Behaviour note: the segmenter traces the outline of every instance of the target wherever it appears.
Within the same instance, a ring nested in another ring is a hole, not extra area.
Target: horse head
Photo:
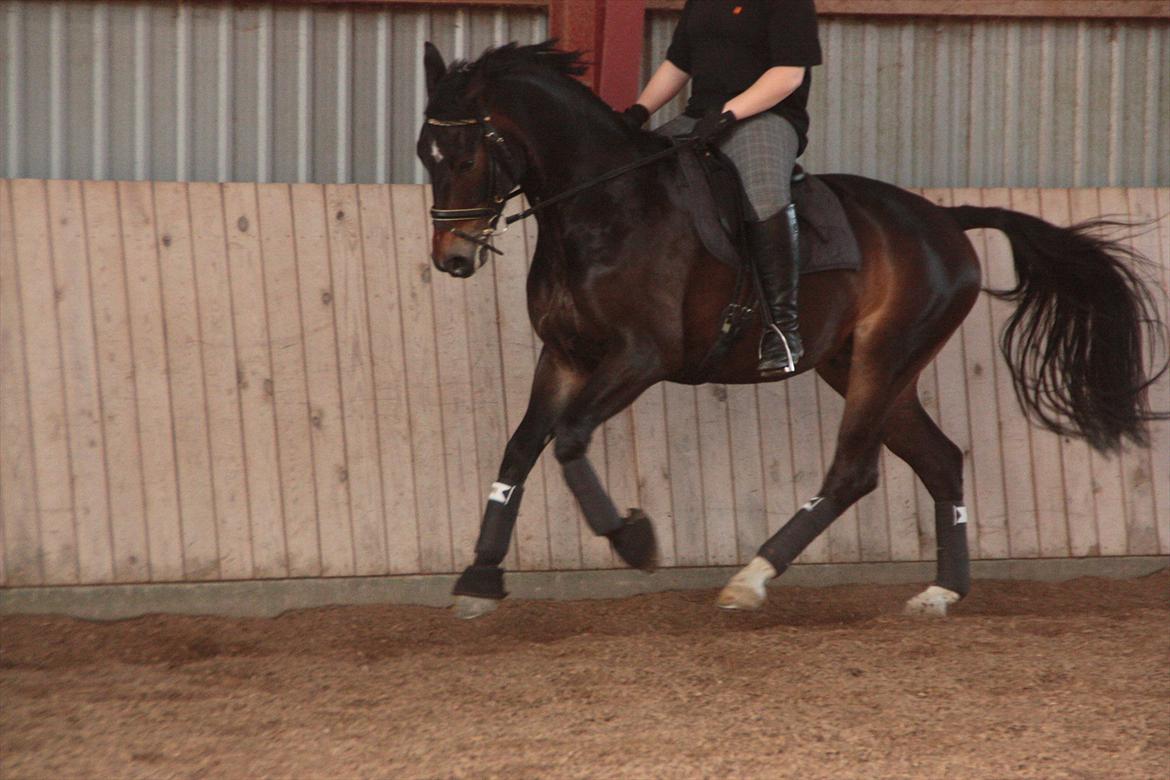
[[[483,99],[485,83],[480,69],[466,63],[455,63],[449,70],[435,45],[428,42],[425,46],[424,60],[428,101],[425,118],[417,143],[417,154],[430,175],[433,192],[432,220],[433,224],[432,261],[439,270],[461,278],[468,277],[486,262],[488,251],[499,252],[490,243],[508,199],[518,189],[523,169],[489,113]]]
[[[513,43],[487,50],[476,62],[457,61],[447,66],[437,48],[428,42],[425,46],[424,61],[428,101],[415,152],[430,175],[433,191],[431,259],[438,270],[461,278],[470,276],[487,261],[488,251],[499,253],[490,243],[509,198],[524,192],[532,203],[582,177],[585,165],[607,165],[602,159],[622,144],[628,131],[604,102],[574,78],[586,70],[578,52],[560,51],[553,41],[524,46]],[[591,152],[581,151],[587,143]]]

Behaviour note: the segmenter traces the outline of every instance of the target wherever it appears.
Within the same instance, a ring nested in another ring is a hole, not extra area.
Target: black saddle
[[[738,173],[728,158],[716,148],[688,146],[680,150],[679,159],[688,191],[686,200],[704,245],[719,260],[734,268],[740,267],[746,254],[744,220],[748,211],[746,197]],[[801,274],[833,270],[857,270],[860,266],[860,250],[846,215],[837,197],[823,180],[806,172],[797,164],[792,175],[791,190],[802,232],[800,267]]]

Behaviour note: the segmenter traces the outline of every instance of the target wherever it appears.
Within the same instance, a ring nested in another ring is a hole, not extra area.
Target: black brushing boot
[[[781,212],[762,222],[748,222],[747,229],[749,246],[759,282],[765,326],[759,349],[758,371],[764,376],[793,372],[803,353],[798,327],[797,291],[799,278],[799,234],[794,204],[789,204]]]

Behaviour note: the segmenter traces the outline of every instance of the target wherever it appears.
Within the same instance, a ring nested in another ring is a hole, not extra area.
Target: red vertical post
[[[639,92],[641,78],[645,7],[645,0],[612,0],[606,3],[597,88],[599,95],[615,109],[620,110],[633,103]]]
[[[586,59],[594,64],[581,80],[596,91],[598,66],[600,55],[598,44],[601,39],[601,19],[603,15],[603,0],[549,0],[549,26],[550,36],[558,39],[559,48],[570,50],[578,50],[586,53]]]
[[[549,0],[549,19],[550,35],[559,39],[560,48],[585,51],[593,66],[582,80],[613,107],[620,109],[633,102],[640,86],[642,47],[645,13],[645,0]]]

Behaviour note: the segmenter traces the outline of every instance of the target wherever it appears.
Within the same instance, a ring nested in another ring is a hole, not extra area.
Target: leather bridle
[[[432,118],[426,118],[426,124],[439,127],[478,127],[482,133],[482,140],[488,161],[488,173],[483,201],[488,201],[491,205],[468,208],[431,208],[430,212],[433,223],[456,222],[477,219],[487,219],[488,223],[475,234],[456,228],[448,228],[450,232],[475,244],[485,250],[499,254],[503,253],[491,244],[491,238],[506,231],[512,220],[506,220],[504,230],[497,230],[497,225],[508,201],[522,192],[518,182],[521,175],[503,137],[492,124],[490,115],[477,118],[447,120]],[[512,187],[506,194],[497,190],[500,170],[512,182]],[[486,253],[481,250],[478,265],[482,266],[486,260]]]
[[[426,124],[441,127],[480,127],[489,163],[489,170],[484,200],[490,200],[491,206],[457,209],[430,208],[432,221],[437,223],[475,219],[489,219],[488,225],[475,234],[451,227],[448,231],[481,247],[478,266],[482,266],[486,261],[486,251],[503,254],[490,243],[492,237],[502,234],[515,222],[526,218],[547,207],[572,197],[585,190],[661,159],[678,154],[683,149],[701,143],[700,139],[693,137],[675,141],[672,145],[660,151],[618,167],[542,200],[529,196],[532,205],[523,211],[506,217],[502,231],[495,229],[509,200],[524,192],[518,182],[525,171],[518,169],[504,138],[492,124],[490,114],[475,118],[445,120],[427,117]],[[498,176],[496,168],[502,168],[513,184],[513,188],[505,194],[495,191]]]

